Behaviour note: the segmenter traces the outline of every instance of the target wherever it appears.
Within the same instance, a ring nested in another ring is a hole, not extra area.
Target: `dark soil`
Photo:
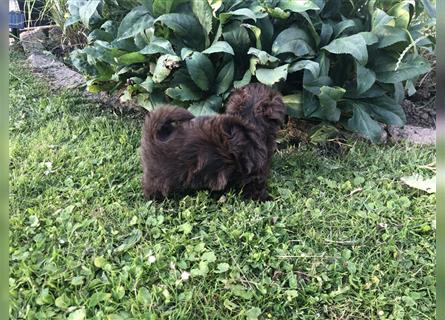
[[[417,92],[403,101],[402,106],[405,111],[407,119],[407,124],[421,127],[432,128],[436,128],[436,109],[435,105],[436,91],[436,57],[431,54],[426,54],[424,58],[428,59],[432,66],[432,70],[428,73],[421,77],[419,79],[416,85]]]

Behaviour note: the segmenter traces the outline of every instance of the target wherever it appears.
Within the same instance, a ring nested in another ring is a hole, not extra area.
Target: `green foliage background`
[[[163,103],[170,102],[187,108],[196,115],[218,113],[231,89],[256,81],[275,87],[282,92],[290,115],[299,118],[313,118],[341,124],[348,129],[360,133],[374,141],[378,141],[382,130],[378,122],[401,126],[406,120],[401,104],[406,90],[410,95],[415,92],[414,84],[418,76],[430,71],[430,66],[418,52],[419,47],[431,50],[434,46],[434,39],[423,32],[435,21],[435,7],[430,1],[396,0],[349,1],[335,0],[298,1],[294,0],[138,0],[69,0],[70,15],[65,27],[81,24],[89,31],[87,47],[72,52],[71,59],[76,68],[88,76],[88,89],[93,92],[105,90],[110,91],[126,88],[122,100],[134,99],[144,108],[151,110]],[[427,21],[419,16],[430,16]]]

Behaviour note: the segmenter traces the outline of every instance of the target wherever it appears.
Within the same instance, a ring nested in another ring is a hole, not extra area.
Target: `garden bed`
[[[130,110],[139,112],[143,109],[133,101],[122,102],[120,98],[123,90],[110,94],[102,92],[97,94],[89,93],[84,90],[86,82],[83,76],[72,69],[67,63],[67,58],[70,48],[64,48],[60,45],[61,35],[57,28],[46,29],[45,27],[22,33],[21,42],[30,64],[34,71],[48,79],[51,86],[56,89],[75,88],[82,90],[84,95],[92,100],[114,108],[122,112]],[[407,121],[406,126],[400,128],[385,126],[385,132],[382,138],[382,142],[405,140],[423,144],[434,144],[436,140],[436,133],[435,128],[436,116],[435,97],[436,93],[435,78],[435,56],[427,55],[434,69],[419,79],[416,86],[417,92],[403,101],[402,106],[406,112]],[[290,143],[298,143],[310,140],[309,135],[310,129],[318,125],[318,121],[292,119],[286,132],[288,136],[286,145]]]

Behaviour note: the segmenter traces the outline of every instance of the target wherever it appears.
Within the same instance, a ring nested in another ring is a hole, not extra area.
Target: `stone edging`
[[[77,89],[81,94],[89,100],[95,102],[120,110],[121,112],[125,110],[142,111],[141,107],[131,101],[123,103],[119,99],[122,93],[121,91],[114,94],[108,94],[104,92],[98,93],[92,93],[85,90],[86,84],[86,80],[84,76],[70,68],[60,61],[50,52],[46,50],[46,44],[49,39],[41,26],[32,30],[20,33],[20,42],[27,57],[27,61],[34,72],[45,78],[51,89],[56,90],[64,89],[69,90]],[[48,30],[50,34],[52,29]]]
[[[27,56],[27,60],[33,70],[47,79],[52,89],[79,89],[82,95],[92,101],[121,110],[133,110],[142,111],[142,108],[132,101],[128,102],[122,103],[119,98],[122,92],[111,95],[104,93],[90,93],[85,90],[86,82],[84,76],[71,69],[61,62],[45,48],[45,43],[49,40],[42,28],[36,28],[30,31],[20,33],[20,41]],[[400,128],[389,126],[385,127],[385,133],[382,139],[382,143],[406,140],[416,144],[436,144],[436,129],[406,125]]]

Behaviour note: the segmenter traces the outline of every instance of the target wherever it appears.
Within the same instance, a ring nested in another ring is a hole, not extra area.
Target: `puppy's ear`
[[[284,121],[285,117],[285,107],[281,95],[275,95],[272,99],[264,100],[259,103],[258,104],[255,109],[256,114],[262,116],[266,120],[271,121],[277,123],[281,125]]]

